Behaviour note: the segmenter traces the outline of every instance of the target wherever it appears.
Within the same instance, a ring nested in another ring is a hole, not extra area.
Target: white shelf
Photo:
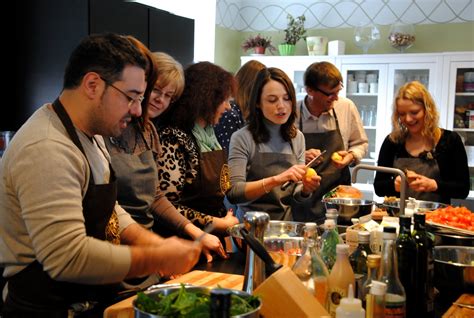
[[[349,97],[350,96],[360,96],[377,97],[378,95],[378,93],[351,93],[346,95]]]
[[[474,129],[472,128],[453,128],[453,131],[466,132],[470,132],[474,133]]]
[[[458,92],[454,94],[457,96],[474,96],[474,92]]]

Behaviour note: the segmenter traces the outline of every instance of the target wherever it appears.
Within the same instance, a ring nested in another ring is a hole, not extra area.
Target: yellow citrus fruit
[[[316,171],[312,168],[308,168],[305,175],[306,181],[311,181],[312,177],[317,175]]]
[[[340,155],[336,152],[334,152],[331,157],[331,159],[335,161],[339,161],[342,160],[342,156]]]

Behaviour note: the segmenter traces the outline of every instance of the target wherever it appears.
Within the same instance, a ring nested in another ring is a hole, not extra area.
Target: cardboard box
[[[269,277],[254,290],[253,294],[261,297],[263,303],[260,313],[264,318],[281,317],[285,317],[292,318],[297,317],[301,318],[308,317],[317,317],[330,316],[326,310],[307,289],[289,267],[284,266]]]

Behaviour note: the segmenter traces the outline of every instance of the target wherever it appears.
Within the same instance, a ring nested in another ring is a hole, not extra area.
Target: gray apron
[[[292,220],[291,203],[293,199],[292,196],[296,185],[292,184],[283,191],[280,186],[273,188],[269,193],[264,195],[257,199],[245,204],[239,204],[239,209],[244,213],[248,211],[262,211],[269,214],[271,220]],[[297,164],[297,158],[295,153],[289,154],[261,152],[258,144],[257,149],[247,174],[247,182],[258,180],[271,176],[276,175],[296,164]]]
[[[313,192],[310,199],[298,204],[293,207],[293,217],[295,221],[308,222],[313,222],[322,223],[325,218],[325,207],[321,200],[323,195],[339,185],[350,185],[350,171],[348,165],[342,169],[336,168],[331,162],[331,154],[344,149],[344,143],[340,132],[338,120],[334,108],[332,110],[336,123],[336,128],[335,130],[318,133],[307,133],[303,132],[302,112],[304,100],[300,105],[300,113],[299,128],[303,133],[305,138],[306,149],[315,148],[315,149],[326,150],[328,155],[324,156],[324,160],[316,168],[317,172],[321,177],[320,187]]]
[[[145,143],[147,150],[140,154],[127,153],[111,153],[111,163],[117,177],[118,187],[118,202],[133,218],[133,219],[147,228],[151,229],[153,222],[153,216],[150,208],[155,198],[156,189],[158,181],[157,169],[153,153],[150,146],[146,141],[140,129],[137,129],[137,134],[139,134]],[[105,138],[106,145],[110,149],[116,142],[110,138]]]
[[[394,167],[403,170],[408,169],[432,179],[440,179],[440,172],[438,164],[436,159],[425,159],[417,157],[413,157],[411,158],[395,158],[394,163]],[[412,197],[418,200],[431,201],[438,202],[442,202],[442,195],[432,192],[417,192],[407,187],[406,190],[406,198]]]

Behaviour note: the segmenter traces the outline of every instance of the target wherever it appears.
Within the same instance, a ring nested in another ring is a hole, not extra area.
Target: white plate
[[[443,230],[444,230],[445,233],[455,234],[474,235],[474,231],[472,231],[455,227],[447,225],[435,223],[431,221],[426,221],[426,223],[433,227]]]

